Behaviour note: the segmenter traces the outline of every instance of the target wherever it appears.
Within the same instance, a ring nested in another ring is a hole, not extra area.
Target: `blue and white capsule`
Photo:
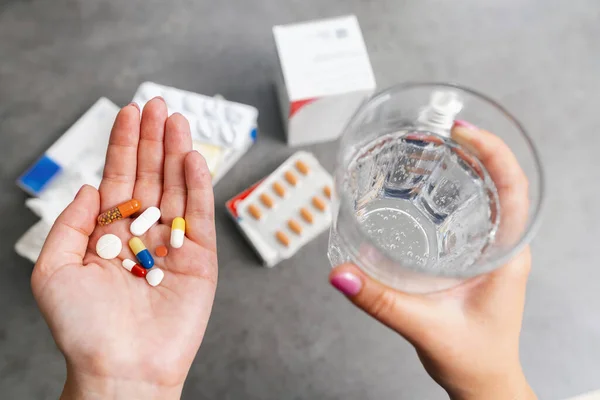
[[[149,269],[153,267],[155,262],[151,254],[148,250],[143,243],[140,238],[134,237],[129,240],[129,246],[132,251],[135,255],[140,265],[145,268]]]

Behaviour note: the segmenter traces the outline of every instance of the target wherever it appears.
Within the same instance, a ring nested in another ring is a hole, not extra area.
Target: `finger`
[[[337,289],[344,294],[358,307],[379,321],[397,332],[414,344],[422,333],[432,309],[429,305],[429,300],[421,296],[408,294],[397,291],[378,282],[364,274],[357,266],[349,264],[344,264],[333,269],[329,277],[330,283]]]
[[[517,159],[508,146],[497,136],[487,131],[476,128],[469,125],[455,125],[452,131],[452,137],[455,141],[475,155],[487,170],[497,189],[500,205],[500,226],[498,232],[498,240],[508,245],[519,239],[526,225],[529,207],[528,194],[528,180]]]
[[[166,121],[165,136],[165,144],[164,181],[161,203],[160,207],[162,215],[163,223],[170,224],[175,217],[183,217],[185,209],[187,191],[185,179],[185,169],[184,167],[186,154],[192,150],[192,142],[189,124],[186,118],[179,113],[175,113]]]
[[[503,266],[489,273],[489,275],[495,279],[500,279],[519,280],[524,283],[527,281],[531,268],[531,256],[530,247],[526,246],[524,250],[523,250],[509,262]]]
[[[90,185],[84,185],[67,208],[62,212],[55,222],[46,240],[34,269],[35,273],[41,276],[48,276],[64,265],[82,264],[90,236],[95,228],[100,203],[98,191]]]
[[[185,176],[187,188],[187,200],[185,214],[187,236],[195,242],[210,250],[216,250],[216,239],[214,217],[214,200],[211,177],[205,159],[196,151],[190,151],[185,158]]]
[[[514,190],[516,185],[525,186],[527,183],[527,178],[520,166],[518,161],[509,147],[497,136],[487,131],[468,125],[455,125],[452,130],[452,138],[462,146],[466,148],[474,154],[482,163],[488,171],[498,190]]]
[[[168,111],[164,100],[160,97],[156,97],[147,103],[142,113],[140,131],[140,138],[138,149],[137,177],[134,189],[134,198],[138,199],[142,204],[143,209],[152,206],[158,206],[161,198],[163,179],[164,149],[164,134]]]
[[[109,141],[102,181],[99,188],[102,210],[109,209],[122,202],[132,198],[133,191],[136,177],[137,155],[137,151],[140,129],[140,112],[138,106],[133,103],[121,109],[115,120]]]
[[[523,313],[516,313],[514,310],[523,308],[525,301],[526,287],[531,267],[531,253],[528,245],[524,250],[509,262],[503,266],[481,277],[481,282],[476,288],[481,294],[478,298],[482,300],[474,304],[474,307],[486,310],[496,310],[497,313],[503,310],[509,310],[514,313],[515,318],[521,319]],[[503,304],[504,307],[497,307],[498,304]],[[509,308],[509,303],[513,305]]]
[[[520,293],[525,294],[525,289],[531,269],[531,254],[529,246],[528,246],[507,263],[486,275],[487,284],[494,286],[494,290],[488,291],[498,293],[498,297],[505,296],[509,293]],[[524,290],[517,290],[520,288]]]

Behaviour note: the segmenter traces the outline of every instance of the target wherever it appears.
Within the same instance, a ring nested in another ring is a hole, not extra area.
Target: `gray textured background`
[[[294,151],[285,147],[271,82],[276,60],[271,34],[271,25],[350,13],[358,14],[380,87],[407,80],[451,80],[476,88],[505,104],[523,122],[538,145],[549,177],[545,220],[533,246],[534,261],[522,338],[522,359],[527,376],[542,399],[558,399],[600,387],[600,265],[595,252],[600,234],[600,175],[598,119],[600,106],[600,3],[596,0],[411,1],[393,0],[306,0],[168,1],[0,0],[0,315],[0,397],[8,399],[49,399],[58,397],[64,378],[63,362],[29,292],[30,263],[13,253],[14,241],[37,219],[22,206],[26,196],[14,185],[15,178],[101,95],[126,105],[140,82],[150,80],[207,94],[218,94],[259,107],[261,136],[248,155],[216,186],[217,226],[219,237],[220,282],[209,328],[184,390],[184,399],[441,399],[445,395],[427,376],[411,348],[403,340],[353,308],[327,284],[326,234],[306,247],[295,258],[272,270],[259,268],[257,258],[224,213],[224,201],[269,172]],[[334,144],[310,147],[330,170]]]

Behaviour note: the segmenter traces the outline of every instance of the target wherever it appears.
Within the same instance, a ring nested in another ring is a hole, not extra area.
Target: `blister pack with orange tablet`
[[[304,245],[329,228],[331,221],[331,200],[333,185],[332,177],[311,153],[300,151],[290,157],[270,175],[226,202],[226,208],[267,267],[272,267],[281,261],[290,258]]]

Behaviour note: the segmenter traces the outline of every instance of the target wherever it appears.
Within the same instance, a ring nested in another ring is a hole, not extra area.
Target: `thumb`
[[[344,294],[358,307],[382,323],[400,334],[413,344],[417,342],[431,313],[431,308],[428,299],[421,295],[414,295],[401,292],[384,285],[363,273],[357,266],[350,264],[343,264],[333,269],[329,275],[330,284]]]
[[[84,184],[73,200],[57,218],[46,240],[34,269],[34,274],[40,276],[49,276],[62,266],[72,264],[82,264],[88,244],[89,238],[95,227],[99,209],[99,192],[91,186]]]

